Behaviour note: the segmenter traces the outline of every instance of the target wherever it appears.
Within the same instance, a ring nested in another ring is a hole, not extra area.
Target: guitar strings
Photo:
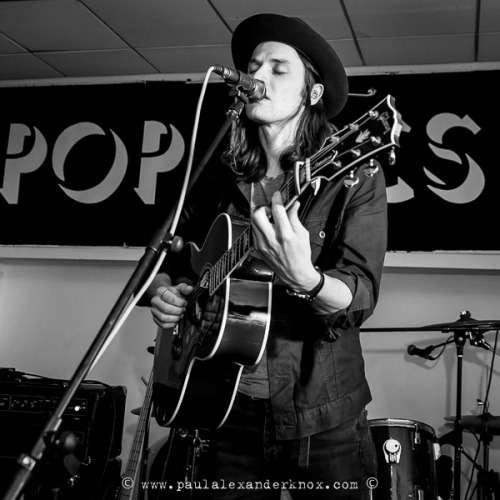
[[[251,241],[250,225],[243,232],[235,241],[230,249],[226,250],[216,263],[212,266],[208,274],[210,276],[209,283],[216,283],[212,290],[211,294],[215,293],[221,284],[228,276],[227,272],[221,273],[222,279],[217,280],[216,273],[223,271],[223,263],[227,263],[228,257],[234,252],[236,247],[243,247],[242,242],[246,237],[247,241]],[[351,126],[345,127],[335,134],[332,135],[328,140],[342,136],[337,142],[325,146],[310,158],[311,163],[326,155],[336,148],[344,141],[352,135],[359,132],[359,128]],[[284,184],[280,191],[286,198],[286,204],[292,197],[292,190],[294,186],[294,179],[290,178]],[[189,297],[187,308],[192,307],[205,289],[198,282],[193,292]],[[369,139],[339,154],[334,158],[342,158],[353,151],[369,143]],[[368,112],[364,116],[357,120],[354,124],[363,125],[370,120],[373,119]],[[253,245],[249,244],[247,249],[243,251],[243,254],[232,267],[236,267],[252,249]],[[311,170],[316,170],[324,167],[311,165]],[[339,175],[345,168],[335,174]]]

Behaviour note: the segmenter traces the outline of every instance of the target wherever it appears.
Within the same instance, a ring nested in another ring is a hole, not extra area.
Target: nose
[[[263,65],[262,65],[253,72],[252,75],[253,78],[256,79],[263,81],[265,84],[266,82],[266,71]]]

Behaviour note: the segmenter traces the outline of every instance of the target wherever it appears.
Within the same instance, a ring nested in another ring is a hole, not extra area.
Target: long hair
[[[302,104],[305,108],[299,120],[293,144],[282,152],[280,159],[281,166],[286,171],[292,167],[295,161],[309,157],[317,151],[323,144],[326,138],[334,132],[335,128],[328,121],[325,115],[323,102],[321,98],[315,105],[311,105],[310,96],[314,84],[321,83],[319,76],[310,62],[304,55],[297,52],[305,67],[305,80],[302,92]],[[262,179],[267,171],[267,158],[259,140],[257,124],[249,119],[243,113],[233,125],[228,146],[222,154],[222,161],[234,171],[240,177],[250,182]]]

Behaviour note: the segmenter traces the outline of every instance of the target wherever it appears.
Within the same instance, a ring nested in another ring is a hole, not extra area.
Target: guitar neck
[[[210,273],[208,287],[210,294],[214,293],[227,278],[238,266],[243,261],[247,258],[254,248],[252,232],[250,224],[243,231],[233,243],[233,244],[220,258],[214,265]],[[293,178],[289,178],[284,184],[280,190],[286,210],[288,210],[294,201],[298,199],[299,195],[296,188],[296,184]]]
[[[364,170],[368,178],[374,175],[382,165],[375,159],[366,160],[380,153],[385,149],[399,145],[399,137],[403,126],[401,118],[394,105],[394,99],[389,95],[377,105],[354,122],[327,138],[320,150],[304,161],[295,162],[294,175],[290,176],[280,190],[286,210],[296,201],[304,190],[314,184],[317,189],[322,178],[329,183],[342,177],[347,188],[351,188],[359,182],[355,175],[360,170]],[[226,251],[210,271],[208,281],[205,285],[212,294],[249,254],[253,249],[252,226],[248,226],[234,242],[231,248]]]
[[[123,477],[126,477],[134,479],[136,477],[137,469],[141,459],[145,434],[150,415],[151,404],[153,383],[153,371],[151,371],[142,408],[140,413],[139,420],[135,433],[131,449]],[[122,487],[118,499],[120,500],[124,500],[132,498],[134,488],[126,489]]]

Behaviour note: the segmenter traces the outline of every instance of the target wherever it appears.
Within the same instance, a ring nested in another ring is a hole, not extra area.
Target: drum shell
[[[438,496],[436,469],[436,461],[439,455],[439,447],[435,433],[431,427],[424,423],[410,420],[386,419],[369,420],[369,424],[376,452],[378,463],[378,486],[373,491],[373,500],[436,500]]]

